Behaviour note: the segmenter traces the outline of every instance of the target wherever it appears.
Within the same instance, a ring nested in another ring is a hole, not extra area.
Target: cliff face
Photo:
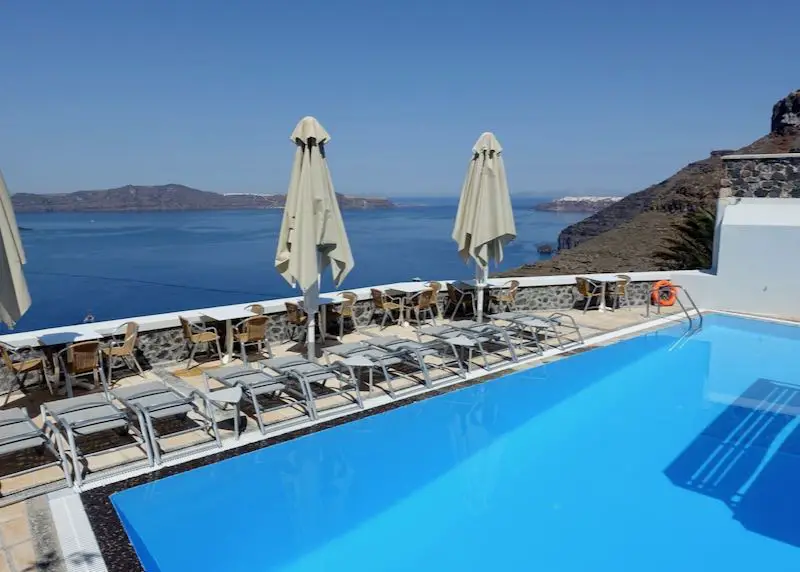
[[[705,159],[691,163],[667,179],[638,192],[632,194],[576,224],[569,226],[560,233],[558,241],[560,252],[551,260],[522,267],[504,274],[538,275],[663,269],[654,254],[662,249],[663,240],[673,232],[671,227],[688,213],[702,207],[714,210],[725,173],[721,156],[728,154],[744,154],[800,152],[800,89],[773,105],[770,133],[752,143],[739,149],[714,151]]]
[[[132,185],[106,190],[84,191],[62,194],[43,194],[21,193],[12,196],[12,202],[16,212],[90,212],[113,211],[172,211],[195,210],[250,209],[282,208],[285,203],[285,195],[225,194],[203,191],[182,185],[171,184],[155,186],[138,186]],[[337,194],[341,209],[352,209],[392,208],[396,205],[387,199],[353,197]]]

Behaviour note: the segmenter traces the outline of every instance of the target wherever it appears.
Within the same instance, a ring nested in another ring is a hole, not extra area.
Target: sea
[[[282,214],[281,210],[234,211],[147,212],[137,213],[68,213],[18,214],[17,219],[27,256],[25,271],[33,306],[17,324],[16,332],[79,323],[89,320],[99,321],[299,295],[274,269],[274,259]],[[457,207],[457,198],[395,198],[400,208],[385,210],[347,210],[342,213],[356,264],[340,289],[356,288],[419,278],[423,280],[472,278],[475,270],[459,258],[451,234]],[[535,204],[551,199],[539,197],[521,197],[512,199],[518,236],[507,248],[502,264],[491,270],[504,270],[541,259],[536,246],[543,242],[554,243],[561,229],[584,218],[586,214],[533,211]],[[328,273],[323,278],[322,291],[336,290]]]

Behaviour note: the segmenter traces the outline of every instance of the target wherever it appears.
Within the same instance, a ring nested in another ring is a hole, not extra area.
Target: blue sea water
[[[712,314],[699,334],[676,346],[685,326],[681,325],[440,396],[117,493],[111,499],[147,571],[197,570],[313,572],[328,571],[483,571],[487,570],[608,571],[718,571],[791,570],[800,556],[800,428],[800,373],[795,360],[800,348],[800,328]]]
[[[283,297],[297,293],[275,272],[273,264],[282,213],[279,209],[254,211],[18,214],[18,224],[28,229],[21,232],[28,260],[25,270],[34,305],[17,326],[18,331],[78,323],[90,312],[97,321]],[[408,280],[416,276],[423,279],[470,278],[473,272],[459,259],[451,235],[458,199],[426,199],[404,199],[420,206],[381,211],[345,211],[343,215],[357,266],[342,285],[345,289]],[[537,260],[536,244],[545,241],[554,242],[561,229],[586,215],[532,211],[531,206],[545,199],[525,198],[514,200],[518,239],[508,248],[502,269]],[[324,289],[334,289],[329,276],[325,277]]]

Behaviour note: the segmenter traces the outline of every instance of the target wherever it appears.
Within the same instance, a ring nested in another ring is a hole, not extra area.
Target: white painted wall
[[[770,198],[730,198],[720,200],[713,271],[703,272],[675,272],[672,280],[683,285],[702,308],[789,317],[800,317],[800,199]]]

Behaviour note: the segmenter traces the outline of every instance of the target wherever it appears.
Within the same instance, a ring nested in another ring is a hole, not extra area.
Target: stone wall
[[[149,331],[140,333],[137,345],[138,358],[145,369],[154,365],[185,360],[188,358],[188,351],[180,327]],[[522,287],[518,291],[516,309],[524,311],[541,311],[583,308],[582,298],[574,285],[551,285],[545,286]],[[285,313],[270,314],[269,340],[274,343],[282,343],[289,339],[289,330]],[[373,303],[370,299],[357,302],[354,313],[358,327],[366,327],[372,324],[380,323],[380,314],[376,313],[372,316]],[[629,285],[628,296],[632,306],[641,306],[647,303],[653,282],[633,282]],[[6,367],[0,370],[0,394],[4,393],[10,385],[11,376]],[[441,292],[439,298],[439,308],[443,310],[447,309],[447,292]],[[223,323],[215,324],[222,337],[225,330]],[[35,350],[35,355],[45,355],[41,350]],[[60,348],[53,347],[53,355]],[[53,373],[50,367],[48,375],[52,377]],[[490,312],[496,310],[490,306]],[[29,383],[36,381],[32,377]],[[607,303],[611,304],[610,295]]]
[[[800,198],[800,153],[774,155],[730,155],[723,158],[726,173],[721,182],[720,198],[733,197],[763,197],[786,198]]]

